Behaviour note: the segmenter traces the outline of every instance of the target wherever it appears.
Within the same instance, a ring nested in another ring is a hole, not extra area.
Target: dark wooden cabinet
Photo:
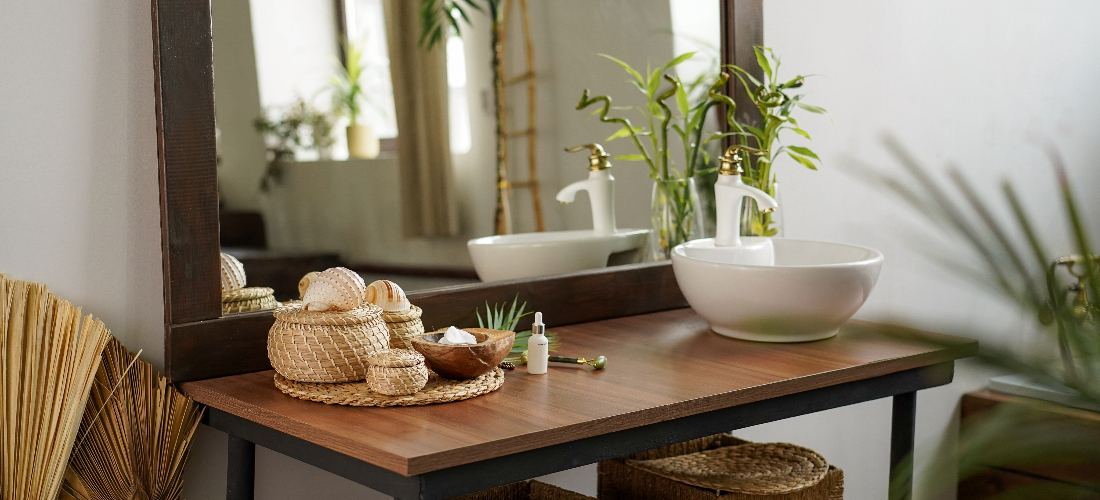
[[[961,480],[958,486],[958,500],[976,500],[993,498],[1002,493],[1019,488],[1041,488],[1046,491],[1058,491],[1060,498],[1095,499],[1100,500],[1100,463],[1085,464],[1023,465],[991,464],[976,474]],[[1027,405],[1028,417],[1053,422],[1062,422],[1070,425],[1094,427],[1100,431],[1100,413],[1053,404],[1035,405],[1036,400],[984,390],[963,395],[961,410],[963,420],[980,415],[1002,405]],[[1013,436],[1004,436],[1004,439],[1013,439]],[[1100,448],[1100,441],[1095,445]]]

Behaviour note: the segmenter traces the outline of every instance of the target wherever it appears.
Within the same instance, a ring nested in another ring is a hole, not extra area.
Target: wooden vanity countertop
[[[584,357],[606,356],[609,362],[604,370],[552,363],[548,375],[528,375],[522,366],[506,374],[506,381],[499,391],[466,401],[415,407],[372,408],[340,406],[304,401],[283,394],[274,386],[272,370],[178,384],[186,395],[204,404],[403,475],[413,475],[738,405],[956,360],[977,353],[977,341],[923,331],[900,337],[881,334],[871,323],[849,322],[835,338],[808,343],[772,344],[736,340],[711,333],[706,322],[689,308],[560,327],[548,326],[562,341],[554,354]]]

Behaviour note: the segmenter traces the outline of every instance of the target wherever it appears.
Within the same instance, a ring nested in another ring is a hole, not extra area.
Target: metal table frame
[[[254,492],[256,444],[320,468],[401,500],[432,500],[445,499],[625,455],[718,433],[887,397],[893,397],[890,461],[891,467],[890,490],[892,499],[907,500],[912,497],[912,461],[907,459],[914,449],[916,406],[916,391],[948,384],[953,380],[954,362],[938,364],[764,400],[513,454],[412,476],[405,476],[220,410],[208,408],[203,420],[205,424],[229,434],[227,500],[253,500]]]

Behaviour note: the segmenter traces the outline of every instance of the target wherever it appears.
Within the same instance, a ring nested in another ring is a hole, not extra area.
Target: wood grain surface
[[[686,307],[686,301],[677,286],[670,262],[662,262],[592,270],[562,275],[456,286],[408,293],[409,300],[424,310],[422,320],[428,331],[450,326],[477,327],[475,309],[485,304],[510,303],[516,297],[528,303],[528,311],[537,309],[554,318],[559,326]],[[166,344],[166,372],[171,382],[183,382],[270,369],[266,353],[267,333],[274,321],[271,311],[226,316],[216,319],[169,326]],[[519,324],[519,332],[530,328],[532,316],[526,316]]]
[[[705,321],[688,308],[675,310],[560,327],[555,326],[555,316],[546,315],[547,328],[563,339],[556,354],[588,357],[605,354],[610,361],[601,372],[574,365],[554,365],[546,376],[528,375],[521,367],[507,375],[504,386],[496,392],[466,401],[421,407],[367,408],[332,406],[300,400],[281,394],[273,385],[273,370],[180,384],[181,389],[196,401],[403,475],[413,475],[714,410],[950,361],[976,353],[976,341],[929,333],[899,338],[878,333],[874,325],[850,322],[835,338],[811,343],[769,344],[734,340],[712,333]]]

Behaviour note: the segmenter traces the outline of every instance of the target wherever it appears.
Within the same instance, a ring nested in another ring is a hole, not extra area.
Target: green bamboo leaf
[[[653,101],[660,83],[660,76],[661,72],[660,68],[656,68],[649,74],[649,78],[646,85],[646,94],[650,101]]]
[[[609,142],[616,139],[630,136],[632,131],[631,128],[623,127],[608,137],[605,141]]]
[[[689,52],[680,55],[668,63],[663,66],[662,70],[667,70],[674,67],[687,60],[694,56],[697,52]]]
[[[790,128],[788,127],[784,129],[786,129],[791,130],[809,140],[813,140],[812,139],[809,133],[804,130],[800,128]]]
[[[820,160],[820,158],[813,152],[809,149],[804,147],[796,146],[789,146],[788,148],[798,154],[809,157],[815,159]]]
[[[796,101],[795,104],[799,107],[807,111],[818,114],[827,114],[826,110],[822,108],[815,106],[803,103],[800,101]]]
[[[677,106],[681,114],[686,117],[690,115],[690,106],[688,100],[687,92],[682,84],[676,87],[676,98]]]
[[[761,47],[757,46],[754,49],[758,65],[763,70],[769,81],[773,79],[772,67],[764,53]]]
[[[628,154],[626,155],[615,155],[614,158],[618,160],[627,161],[645,161],[646,159],[644,155],[638,154]]]
[[[817,170],[817,168],[810,159],[800,156],[788,151],[787,154],[792,158],[804,166],[812,170]]]
[[[640,83],[644,83],[645,81],[641,75],[628,64],[623,61],[616,58],[610,55],[601,53],[598,56],[606,58],[618,64],[631,75]]]

